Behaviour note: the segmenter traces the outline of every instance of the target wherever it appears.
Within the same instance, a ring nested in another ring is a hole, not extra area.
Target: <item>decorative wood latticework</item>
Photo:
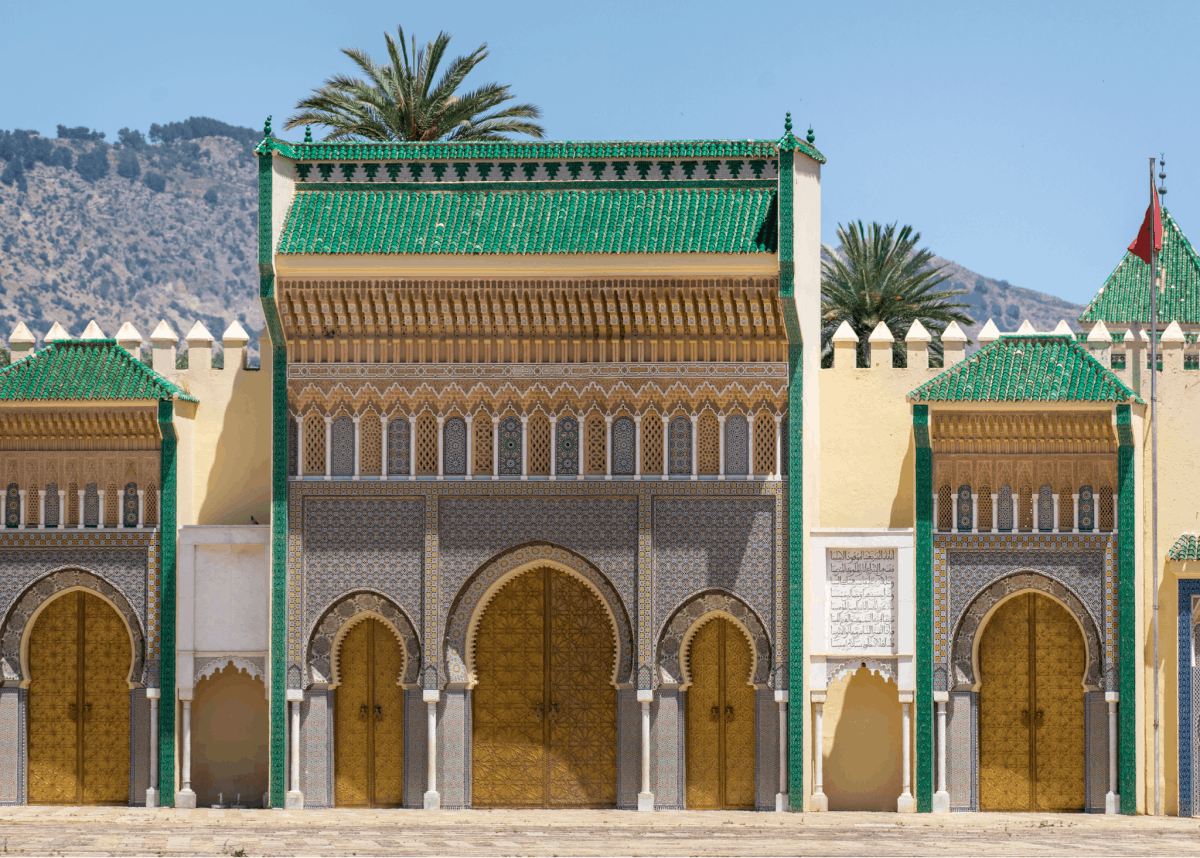
[[[151,408],[101,408],[68,409],[5,409],[0,412],[0,451],[72,451],[117,450],[123,451],[158,450],[160,439],[156,410]]]
[[[935,453],[1038,454],[1117,454],[1117,440],[1110,411],[1040,411],[982,412],[933,411],[930,431],[931,446]]]

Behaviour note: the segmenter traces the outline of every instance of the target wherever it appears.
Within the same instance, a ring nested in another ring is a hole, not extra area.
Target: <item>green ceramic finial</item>
[[[809,145],[813,145],[815,141],[815,134],[810,124],[810,128],[808,129],[807,138],[806,138]]]
[[[305,132],[304,143],[312,143],[311,126],[306,125]]]
[[[790,112],[787,111],[785,121],[785,133],[790,134],[792,131],[792,125],[791,116]]]
[[[264,126],[264,137],[272,137],[271,118],[270,114],[266,119]]]

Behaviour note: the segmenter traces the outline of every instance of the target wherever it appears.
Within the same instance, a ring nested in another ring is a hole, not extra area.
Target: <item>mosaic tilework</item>
[[[332,719],[333,691],[318,687],[305,692],[300,706],[301,724],[301,761],[300,784],[306,807],[329,807],[333,805]]]
[[[636,608],[638,641],[637,648],[639,664],[636,685],[639,690],[651,690],[656,683],[655,672],[652,666],[654,645],[653,594],[657,585],[653,559],[653,522],[652,511],[653,495],[644,491],[638,495],[638,583]]]
[[[438,785],[441,796],[441,807],[447,809],[459,809],[470,806],[471,775],[470,758],[471,724],[471,692],[464,689],[449,689],[442,695],[438,705],[438,721],[439,741],[437,767],[438,771]]]
[[[1055,525],[1053,490],[1049,485],[1042,485],[1039,490],[1037,499],[1038,509],[1038,529],[1042,532],[1052,531]]]
[[[767,688],[758,688],[755,694],[755,811],[775,811],[775,797],[778,791],[779,742],[778,707],[774,700],[774,692]]]
[[[1109,771],[1107,704],[1102,691],[1093,691],[1084,693],[1085,723],[1085,807],[1088,812],[1104,813]]]
[[[1014,526],[1013,519],[1012,491],[1010,485],[1003,485],[1000,490],[997,497],[998,508],[997,515],[998,530],[1001,532],[1011,532]]]
[[[1094,492],[1091,486],[1085,485],[1080,487],[1079,491],[1078,514],[1079,518],[1078,525],[1080,530],[1084,532],[1093,532],[1095,525],[1095,499]]]
[[[84,523],[86,527],[97,527],[99,523],[100,508],[99,505],[99,497],[96,483],[87,483],[85,489],[83,511]]]
[[[150,704],[144,688],[130,689],[130,724],[129,739],[130,785],[129,804],[135,806],[144,806],[146,802],[146,792],[150,785],[149,770]]]
[[[669,425],[669,474],[674,475],[690,475],[692,471],[692,440],[691,421],[686,417],[680,416],[672,420]]]
[[[625,417],[619,417],[612,422],[612,447],[611,451],[612,461],[612,475],[635,475],[635,428],[633,418]]]
[[[636,688],[625,687],[617,689],[617,793],[616,806],[621,809],[637,810],[637,795],[640,790],[641,743],[641,722],[640,705],[636,699]]]
[[[398,638],[404,653],[404,667],[401,681],[407,684],[416,684],[422,663],[420,646],[415,628],[409,618],[384,596],[368,592],[360,592],[341,599],[327,611],[315,626],[311,636],[306,659],[310,682],[327,683],[336,681],[334,662],[334,646],[344,629],[355,624],[367,615],[379,615]]]
[[[422,591],[423,543],[423,501],[418,498],[389,498],[310,497],[305,500],[302,517],[296,517],[303,531],[305,608],[304,617],[305,638],[310,633],[319,615],[344,594],[356,590],[374,590],[390,598],[420,627],[423,615]]]
[[[499,459],[498,466],[500,475],[519,476],[522,472],[522,433],[523,427],[521,421],[515,417],[509,417],[499,421],[497,434],[499,447],[498,455]]]
[[[407,419],[396,418],[388,423],[388,475],[406,475],[410,473],[410,425]]]
[[[443,466],[445,475],[465,475],[467,471],[467,437],[465,420],[457,417],[451,417],[445,421],[444,427]]]
[[[978,811],[978,693],[969,691],[951,693],[947,706],[946,748],[947,752],[947,787],[952,812]]]
[[[341,477],[352,476],[355,470],[354,451],[354,422],[349,416],[340,416],[333,420],[331,430],[332,451],[331,456],[331,475]]]
[[[131,482],[126,484],[123,494],[122,511],[122,522],[125,527],[136,527],[138,523],[138,496],[136,483]]]
[[[733,616],[744,629],[748,631],[753,642],[756,662],[752,680],[755,685],[766,686],[772,677],[771,662],[771,645],[766,631],[758,617],[740,599],[718,592],[710,592],[690,598],[671,618],[661,636],[657,662],[661,683],[678,684],[684,682],[683,660],[682,656],[685,637],[706,616],[719,611]]]
[[[298,433],[296,420],[289,417],[287,424],[288,464],[288,476],[296,476],[298,473]]]
[[[748,423],[747,418],[742,415],[732,415],[725,420],[725,472],[727,476],[746,476],[749,472],[749,446]]]
[[[13,528],[17,528],[20,523],[20,505],[19,488],[16,483],[11,483],[7,486],[5,498],[5,521],[6,527]]]
[[[26,743],[24,718],[26,710],[25,699],[27,690],[17,687],[0,687],[0,805],[15,805],[24,804],[25,788]]]
[[[410,808],[423,808],[423,799],[427,778],[427,706],[423,699],[423,691],[419,688],[406,688],[403,693],[404,721],[404,734],[403,806]]]
[[[655,609],[658,629],[695,592],[717,589],[739,596],[763,620],[767,628],[773,628],[776,615],[776,506],[772,498],[660,498],[654,501],[654,527],[656,592]]]
[[[961,532],[970,532],[972,529],[972,518],[973,514],[972,503],[971,487],[967,485],[959,486],[957,494],[957,529]]]
[[[1179,816],[1193,816],[1197,812],[1197,749],[1198,739],[1196,697],[1200,689],[1193,642],[1197,629],[1193,622],[1200,593],[1200,579],[1183,579],[1178,581],[1177,659],[1178,707],[1178,754]]]
[[[685,737],[683,727],[685,693],[673,688],[663,688],[656,695],[651,707],[651,789],[655,796],[655,807],[659,810],[683,810],[684,800],[684,759]]]
[[[556,474],[561,476],[578,475],[579,471],[579,423],[574,417],[563,417],[558,420],[556,430]]]
[[[58,484],[54,482],[49,482],[46,487],[45,514],[45,523],[47,527],[57,527],[60,523],[60,508],[59,489]]]

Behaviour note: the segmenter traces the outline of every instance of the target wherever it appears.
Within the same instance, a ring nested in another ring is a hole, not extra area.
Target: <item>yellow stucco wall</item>
[[[268,741],[269,712],[263,681],[229,665],[197,683],[193,710],[192,786],[197,798],[197,806],[204,807],[217,803],[220,793],[226,805],[234,804],[240,792],[242,804],[251,807],[262,807],[262,794],[267,790],[269,764]]]
[[[860,666],[857,671],[832,683],[828,689],[823,718],[824,791],[828,798],[829,810],[896,811],[898,798],[902,791],[902,712],[896,684]]]

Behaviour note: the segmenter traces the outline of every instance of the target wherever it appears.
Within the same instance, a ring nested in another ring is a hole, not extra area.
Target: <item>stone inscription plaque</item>
[[[844,651],[862,651],[895,650],[896,605],[895,601],[897,553],[895,548],[871,548],[837,549],[827,549],[827,575],[830,649]]]

